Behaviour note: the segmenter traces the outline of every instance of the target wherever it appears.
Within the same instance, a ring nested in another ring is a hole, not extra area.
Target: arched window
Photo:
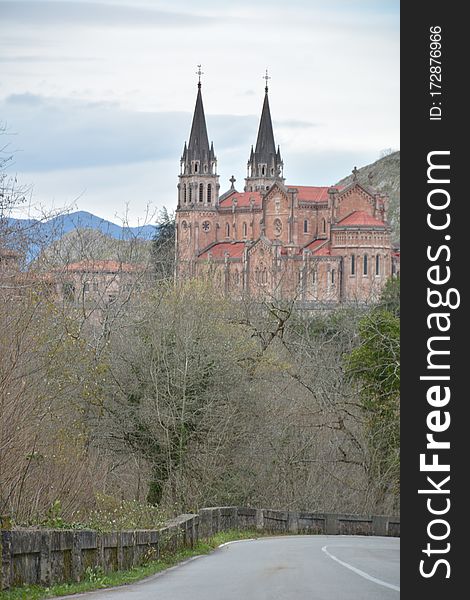
[[[199,186],[199,202],[203,202],[203,196],[204,190],[202,182]]]
[[[190,184],[189,189],[189,201],[191,204],[192,200],[192,188]]]
[[[380,275],[380,257],[377,253],[376,257],[375,266],[375,275],[378,276]]]
[[[335,269],[332,269],[331,272],[331,284],[334,285],[335,285]]]
[[[228,222],[226,225],[226,237],[230,237],[230,225]]]
[[[308,233],[308,221],[306,218],[304,221],[304,225],[303,229],[304,233]]]
[[[197,173],[198,171],[198,165],[197,161],[194,165],[194,172]]]
[[[363,262],[363,274],[366,276],[368,273],[368,256],[366,255],[364,255]]]
[[[187,189],[186,184],[184,184],[183,189],[183,198],[185,204],[187,201]]]
[[[264,177],[265,173],[265,166],[263,166],[262,169],[262,174]]]
[[[242,226],[242,233],[243,237],[247,237],[247,225],[245,221]]]
[[[351,255],[351,275],[355,275],[355,255]]]
[[[210,203],[211,203],[212,197],[212,185],[210,184],[208,184],[207,189],[207,202]]]

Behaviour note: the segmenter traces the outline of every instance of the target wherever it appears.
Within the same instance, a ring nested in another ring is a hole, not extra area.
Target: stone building
[[[238,192],[232,175],[230,189],[221,195],[214,144],[209,142],[203,106],[201,86],[199,82],[189,142],[185,144],[181,159],[176,216],[176,278],[213,277],[229,294],[239,297],[246,295],[257,298],[292,298],[306,305],[335,304],[342,302],[368,302],[376,299],[388,278],[393,274],[393,256],[387,219],[388,197],[358,182],[355,168],[353,182],[345,187],[302,186],[286,184],[280,149],[275,143],[267,90],[266,86],[256,145],[250,150],[244,189]]]
[[[68,264],[64,267],[55,271],[54,276],[56,284],[56,294],[59,299],[77,305],[102,309],[107,308],[120,298],[122,300],[132,292],[139,289],[145,276],[145,269],[143,265],[112,260],[84,260]]]

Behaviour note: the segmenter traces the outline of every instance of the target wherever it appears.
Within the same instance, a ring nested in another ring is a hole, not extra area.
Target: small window
[[[326,221],[324,218],[322,221],[322,233],[326,233]]]
[[[193,187],[189,186],[189,201],[191,204],[192,200],[192,188]]]
[[[63,286],[63,292],[65,300],[70,301],[72,301],[74,297],[75,292],[75,288],[72,283],[69,282],[65,282]]]
[[[365,277],[368,273],[368,256],[366,255],[364,255],[363,264],[363,273]]]
[[[355,261],[355,255],[351,255],[351,275],[355,275],[355,268],[356,270]]]
[[[262,169],[262,174],[264,177],[265,173],[265,166],[263,166]]]
[[[317,281],[317,274],[316,270],[313,270],[312,273],[312,284],[314,284],[315,285]]]
[[[378,276],[380,275],[380,256],[378,255],[376,255],[375,266],[375,275]]]
[[[331,283],[334,287],[335,283],[335,269],[332,269],[331,272]]]
[[[242,227],[243,237],[247,237],[247,224],[244,222]]]
[[[226,225],[226,237],[230,237],[230,225],[228,222]]]
[[[198,163],[195,163],[194,168],[194,172],[197,173],[198,171]]]
[[[210,184],[208,184],[207,189],[207,201],[210,205],[212,198],[212,185]]]
[[[305,218],[304,223],[303,229],[304,233],[308,233],[308,220],[306,219]]]
[[[183,189],[183,198],[185,204],[187,201],[187,189],[186,184],[184,184]]]
[[[203,196],[204,190],[202,182],[199,186],[199,202],[203,202]]]

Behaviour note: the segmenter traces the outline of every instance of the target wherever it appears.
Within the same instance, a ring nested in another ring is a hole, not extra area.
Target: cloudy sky
[[[222,191],[229,187],[228,179],[233,173],[241,190],[250,147],[255,142],[264,89],[263,73],[270,68],[270,101],[276,140],[281,146],[288,185],[330,185],[349,173],[352,168],[374,161],[385,148],[399,149],[399,0],[205,0],[95,0],[0,0],[0,121],[8,127],[0,142],[15,154],[13,168],[21,182],[33,185],[33,211],[70,206],[117,222],[127,211],[131,225],[144,221],[147,210],[176,206],[176,185],[182,147],[189,134],[197,87],[196,64],[203,64],[203,95],[210,140],[214,140]]]

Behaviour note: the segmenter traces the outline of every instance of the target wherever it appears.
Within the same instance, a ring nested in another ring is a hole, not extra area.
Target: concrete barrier
[[[184,514],[173,519],[157,530],[118,531],[105,533],[89,530],[1,529],[0,544],[1,567],[0,572],[0,590],[27,584],[40,584],[46,586],[59,583],[82,580],[90,569],[100,568],[105,572],[127,569],[155,559],[184,547],[194,547],[199,540],[207,539],[220,532],[233,529],[254,530],[275,534],[377,535],[400,537],[400,519],[396,517],[368,516],[261,509],[234,506],[203,508],[196,514]]]

